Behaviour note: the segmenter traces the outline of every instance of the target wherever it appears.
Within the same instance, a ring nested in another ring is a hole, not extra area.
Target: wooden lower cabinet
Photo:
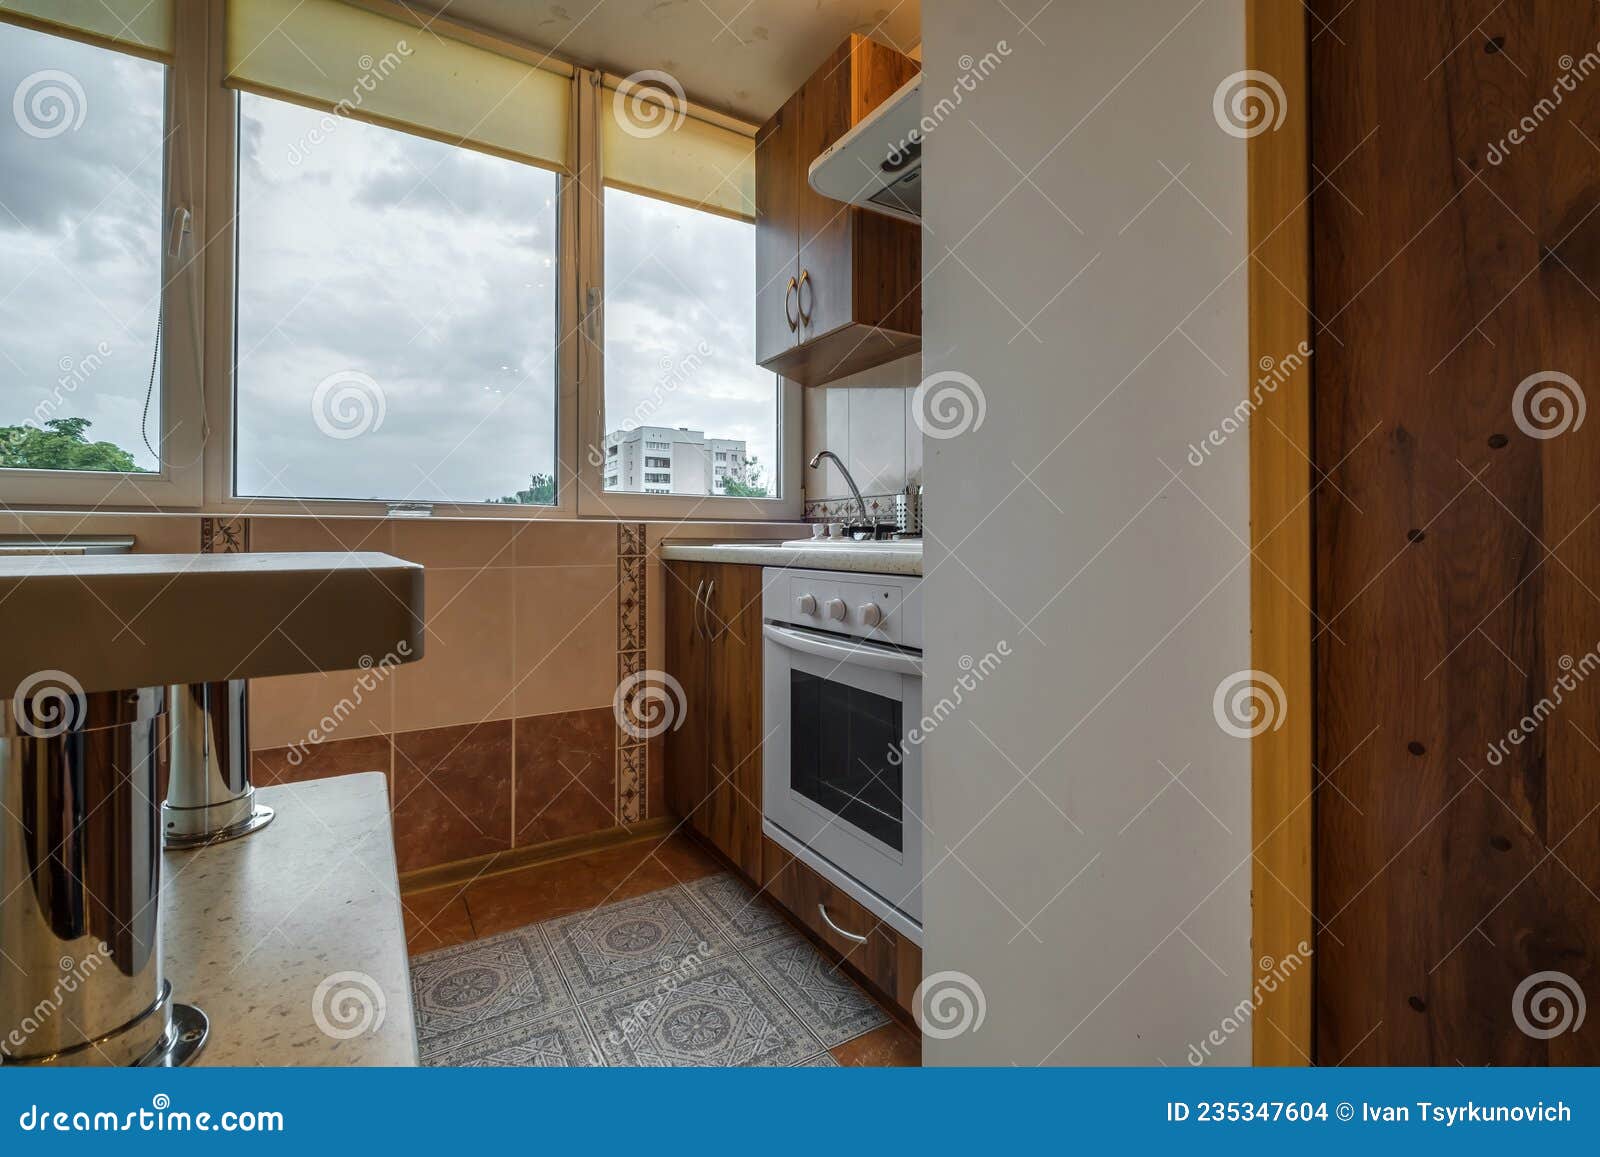
[[[673,561],[665,564],[666,669],[684,689],[685,712],[682,724],[665,734],[665,794],[669,809],[688,820],[692,830],[840,958],[881,997],[911,1016],[921,975],[921,949],[762,834],[763,649],[760,566]]]
[[[773,841],[763,838],[764,882],[767,895],[781,905],[884,997],[914,1018],[914,994],[921,981],[921,949]]]

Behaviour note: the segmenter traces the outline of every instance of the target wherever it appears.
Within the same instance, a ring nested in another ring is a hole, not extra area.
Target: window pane
[[[605,330],[606,434],[603,474],[606,490],[691,495],[776,495],[778,385],[776,377],[755,365],[755,226],[618,189],[605,190],[606,320]]]
[[[159,378],[145,408],[151,386],[162,275],[165,67],[158,63],[0,23],[0,93],[12,96],[11,115],[0,117],[0,467],[62,470],[154,471],[159,447],[161,428]]]
[[[552,503],[555,498],[557,177],[545,170],[249,94],[239,95],[236,384],[236,485],[239,495],[400,501]]]

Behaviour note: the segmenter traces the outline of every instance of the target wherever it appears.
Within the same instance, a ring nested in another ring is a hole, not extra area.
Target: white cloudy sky
[[[332,121],[304,108],[247,95],[240,97],[237,350],[238,488],[243,495],[477,501],[512,493],[554,466],[556,178],[547,171],[348,120]],[[82,358],[104,340],[112,351],[101,368],[51,415],[91,417],[94,437],[114,441],[151,465],[138,430],[148,370],[163,216],[159,207],[162,68],[131,58],[0,24],[0,96],[43,68],[68,72],[84,89],[83,124],[46,140],[31,137],[9,116],[0,127],[0,276],[0,425],[27,418],[57,382],[61,358]],[[774,462],[776,381],[754,366],[754,227],[619,191],[607,196],[607,425],[626,425],[651,398],[650,424],[686,426],[744,440],[768,467]],[[314,405],[318,384],[335,375],[382,392],[382,424],[352,408],[325,425],[365,427],[357,437],[333,438],[322,431]],[[681,387],[661,390],[686,362],[695,367]]]

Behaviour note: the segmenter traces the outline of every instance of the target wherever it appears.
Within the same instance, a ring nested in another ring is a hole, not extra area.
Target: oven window
[[[792,789],[899,853],[903,843],[902,768],[888,758],[902,738],[902,702],[802,672],[791,670],[790,769]]]

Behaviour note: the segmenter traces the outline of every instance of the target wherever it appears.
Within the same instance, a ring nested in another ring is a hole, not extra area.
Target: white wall
[[[934,0],[924,4],[925,107],[957,88],[964,55],[980,59],[1003,39],[1011,52],[926,139],[925,371],[971,374],[987,399],[983,425],[952,438],[925,440],[927,708],[951,693],[966,665],[1006,642],[1012,652],[926,740],[926,972],[962,971],[983,991],[987,1017],[979,1031],[924,1042],[927,1064],[1186,1064],[1187,1053],[1249,997],[1254,966],[1249,946],[1250,744],[1223,733],[1213,717],[1213,692],[1226,676],[1249,667],[1247,445],[1238,433],[1198,469],[1185,456],[1243,398],[1247,381],[1245,143],[1220,131],[1211,104],[1220,81],[1244,67],[1243,0],[1056,0],[1052,5]],[[1211,1050],[1215,1062],[1249,1063],[1248,1024]]]
[[[921,355],[913,355],[844,378],[826,387],[807,388],[804,397],[804,452],[807,463],[822,448],[828,448],[843,458],[864,496],[891,495],[922,479],[922,434],[911,418],[910,399],[921,377]],[[826,460],[814,471],[806,470],[805,488],[807,500],[849,498],[849,490],[835,464]]]

